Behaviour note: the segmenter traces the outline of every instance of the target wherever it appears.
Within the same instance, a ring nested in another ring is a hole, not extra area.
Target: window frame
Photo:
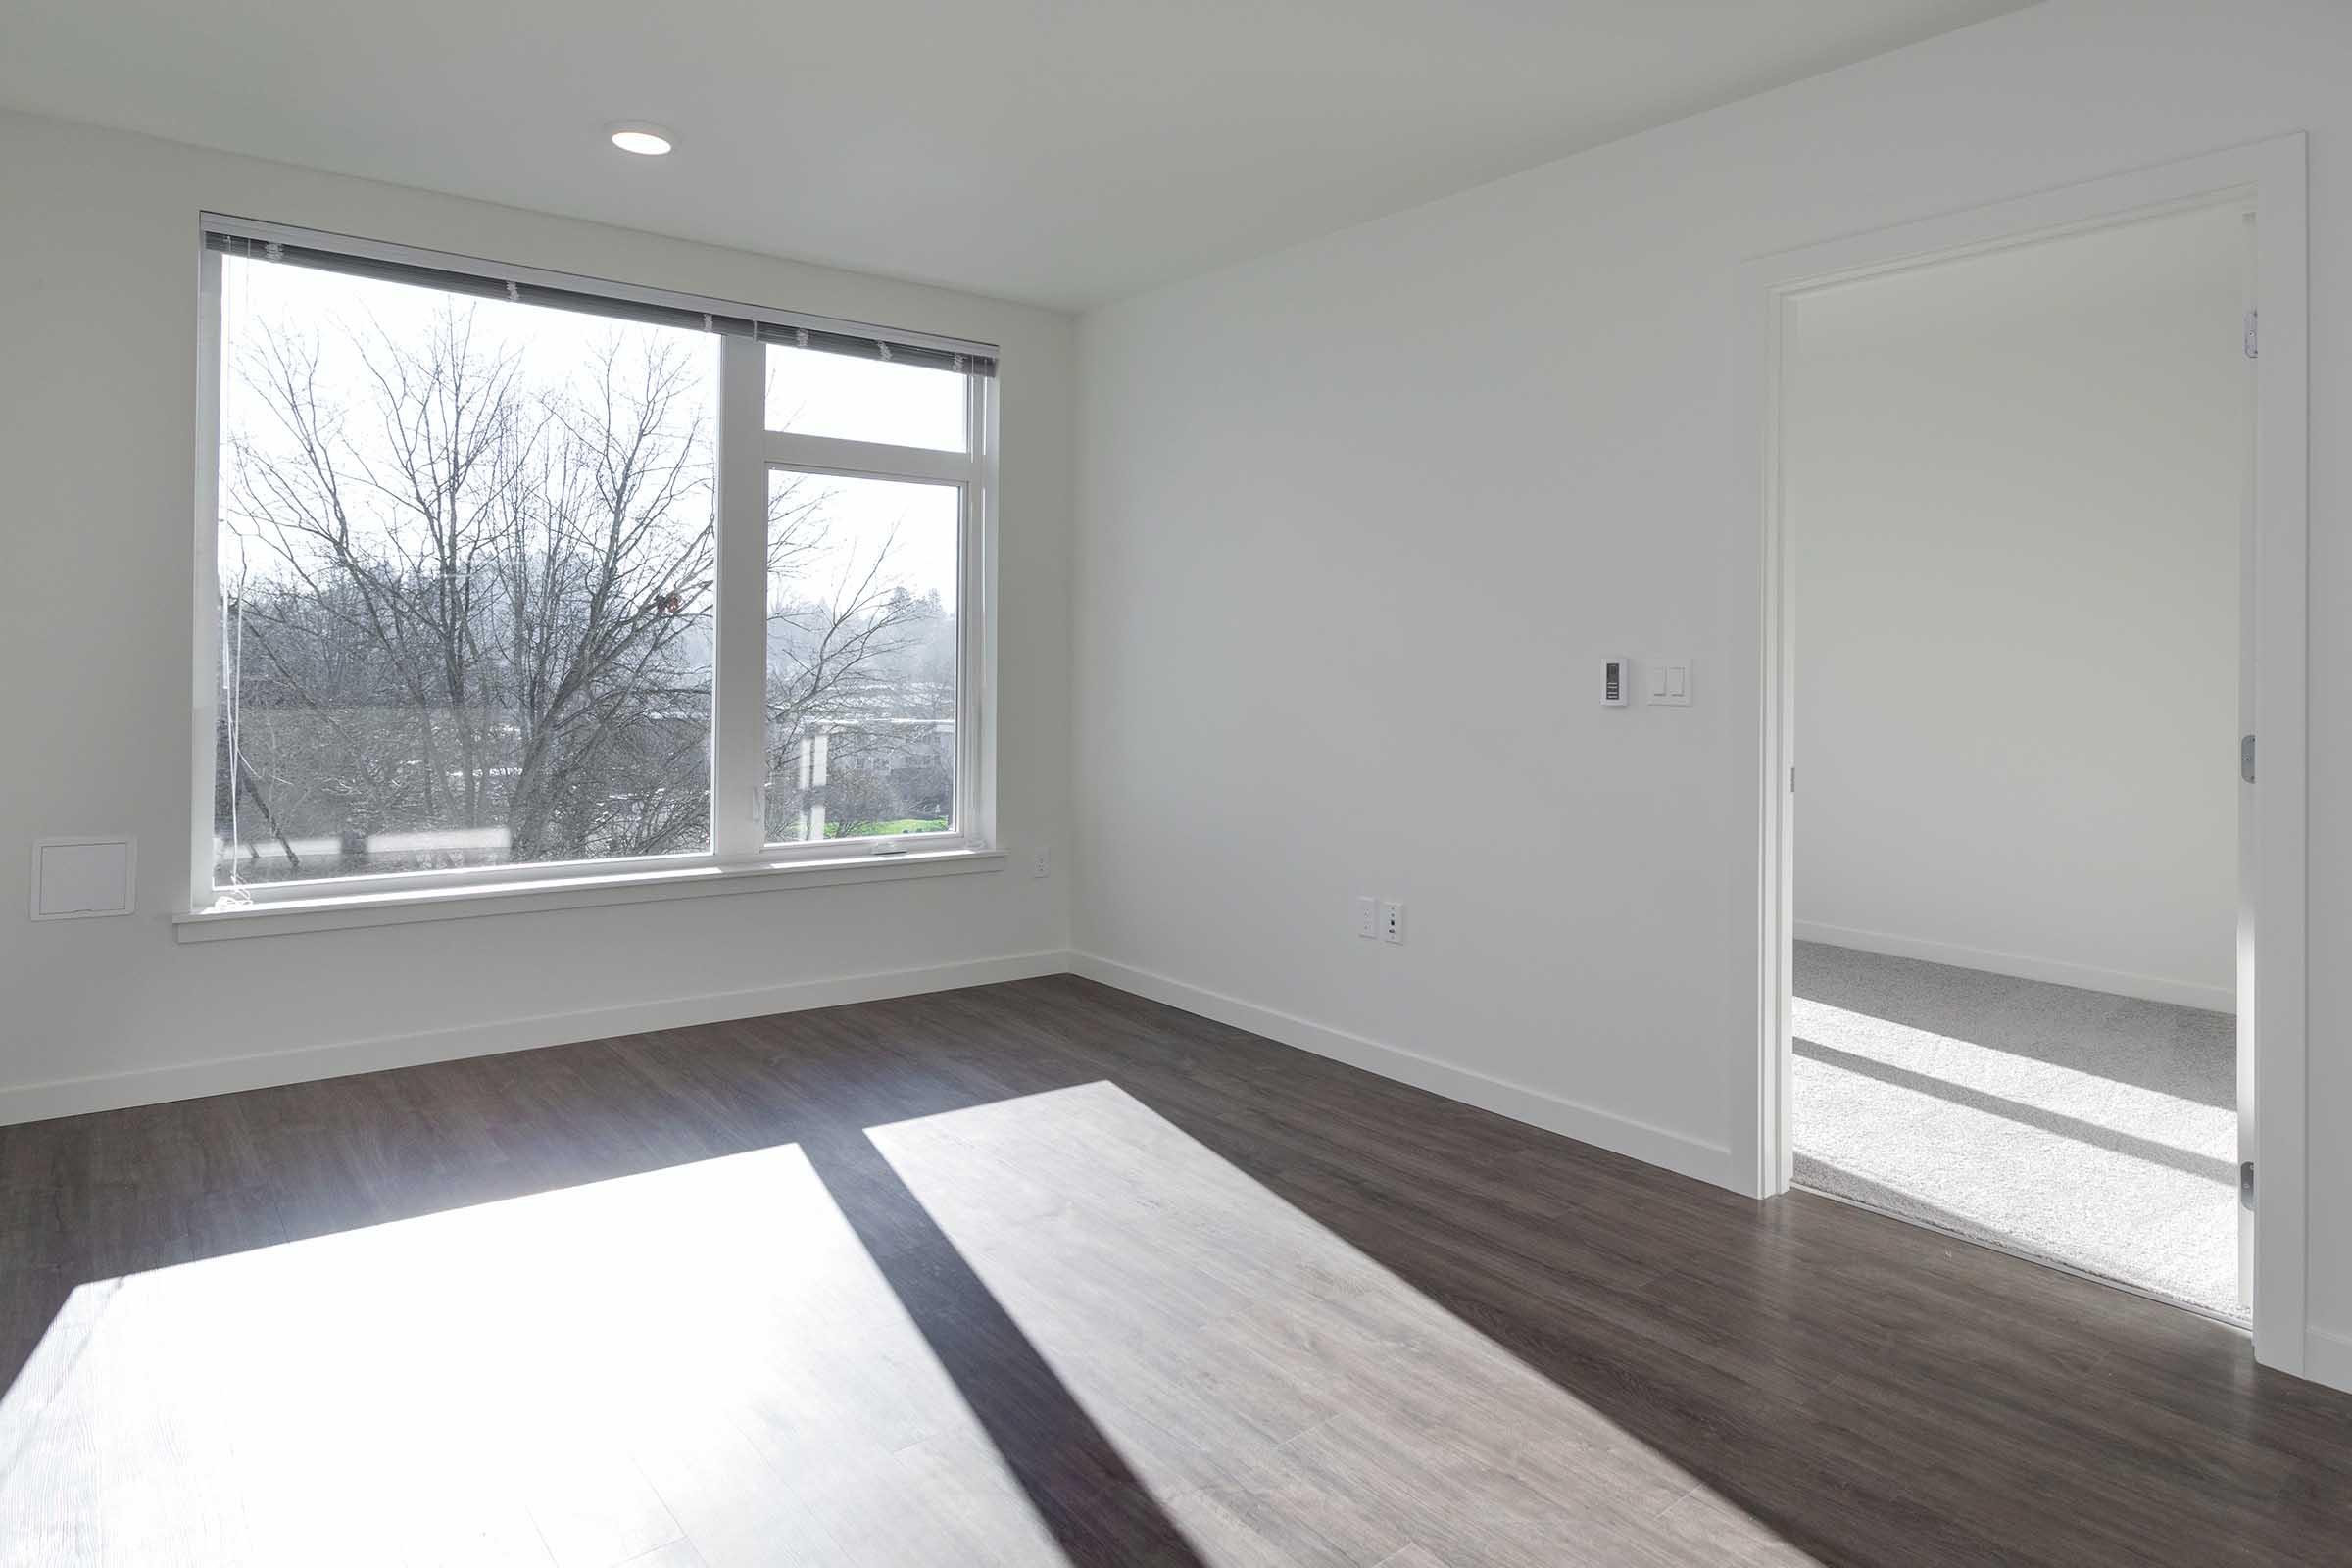
[[[997,376],[965,374],[967,440],[962,453],[766,429],[766,341],[720,333],[713,466],[715,552],[710,849],[677,854],[227,884],[215,881],[217,731],[220,689],[219,623],[220,440],[228,363],[221,254],[206,247],[203,233],[226,231],[360,257],[547,284],[570,291],[1001,358],[995,346],[268,223],[205,214],[199,221],[192,719],[187,920],[247,915],[269,908],[450,900],[479,908],[481,894],[641,883],[650,890],[746,873],[743,886],[776,886],[775,871],[991,856],[995,837],[995,636],[998,415]],[[951,828],[943,832],[795,842],[766,841],[767,475],[776,469],[954,486],[958,494],[956,728]]]

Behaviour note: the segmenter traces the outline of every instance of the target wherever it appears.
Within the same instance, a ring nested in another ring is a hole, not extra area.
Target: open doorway
[[[2241,706],[2241,555],[2247,535],[2255,384],[2245,329],[2253,256],[2251,206],[2230,201],[1921,264],[1809,292],[1790,302],[1783,341],[1780,466],[1796,748],[1804,762],[1795,810],[1790,1116],[1795,1184],[2242,1322],[2236,1004]]]
[[[2253,448],[2238,678],[2249,722],[2239,788],[2234,1032],[2241,1197],[2238,1213],[2255,1359],[2284,1372],[2304,1374],[2316,1347],[2306,1319],[2307,887],[2309,533],[2306,143],[2295,134],[1756,258],[1741,270],[1755,333],[1739,345],[1759,400],[1754,493],[1760,502],[1760,697],[1756,883],[1756,1072],[1734,1086],[1740,1134],[1730,1153],[1760,1198],[1787,1192],[1796,1171],[1793,1142],[1796,806],[1802,712],[1798,697],[1784,484],[1784,377],[1788,331],[1804,297],[1867,279],[2216,206],[2255,215],[2252,308]]]

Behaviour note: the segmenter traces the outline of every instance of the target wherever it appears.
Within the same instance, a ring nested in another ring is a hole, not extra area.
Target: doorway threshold
[[[1789,1189],[1920,1229],[1958,1243],[2071,1276],[2191,1314],[2250,1337],[2249,1319],[2215,1311],[2198,1303],[2049,1256],[2003,1245],[1980,1235],[1964,1233],[1926,1219],[1798,1181]]]

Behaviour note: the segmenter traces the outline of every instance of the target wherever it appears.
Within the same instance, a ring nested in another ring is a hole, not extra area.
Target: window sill
[[[900,856],[681,868],[419,891],[347,895],[211,907],[173,916],[176,938],[181,944],[470,917],[932,877],[1001,870],[1007,857],[1000,850],[955,850]]]

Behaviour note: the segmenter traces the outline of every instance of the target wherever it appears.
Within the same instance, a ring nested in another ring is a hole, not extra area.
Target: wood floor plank
[[[2243,1336],[2189,1314],[1800,1193],[1762,1204],[1068,976],[304,1084],[0,1131],[0,1564],[576,1563],[614,1568],[1166,1563],[1178,1568],[1430,1568],[1436,1564],[2323,1564],[2352,1559],[2352,1399],[2253,1366]]]

